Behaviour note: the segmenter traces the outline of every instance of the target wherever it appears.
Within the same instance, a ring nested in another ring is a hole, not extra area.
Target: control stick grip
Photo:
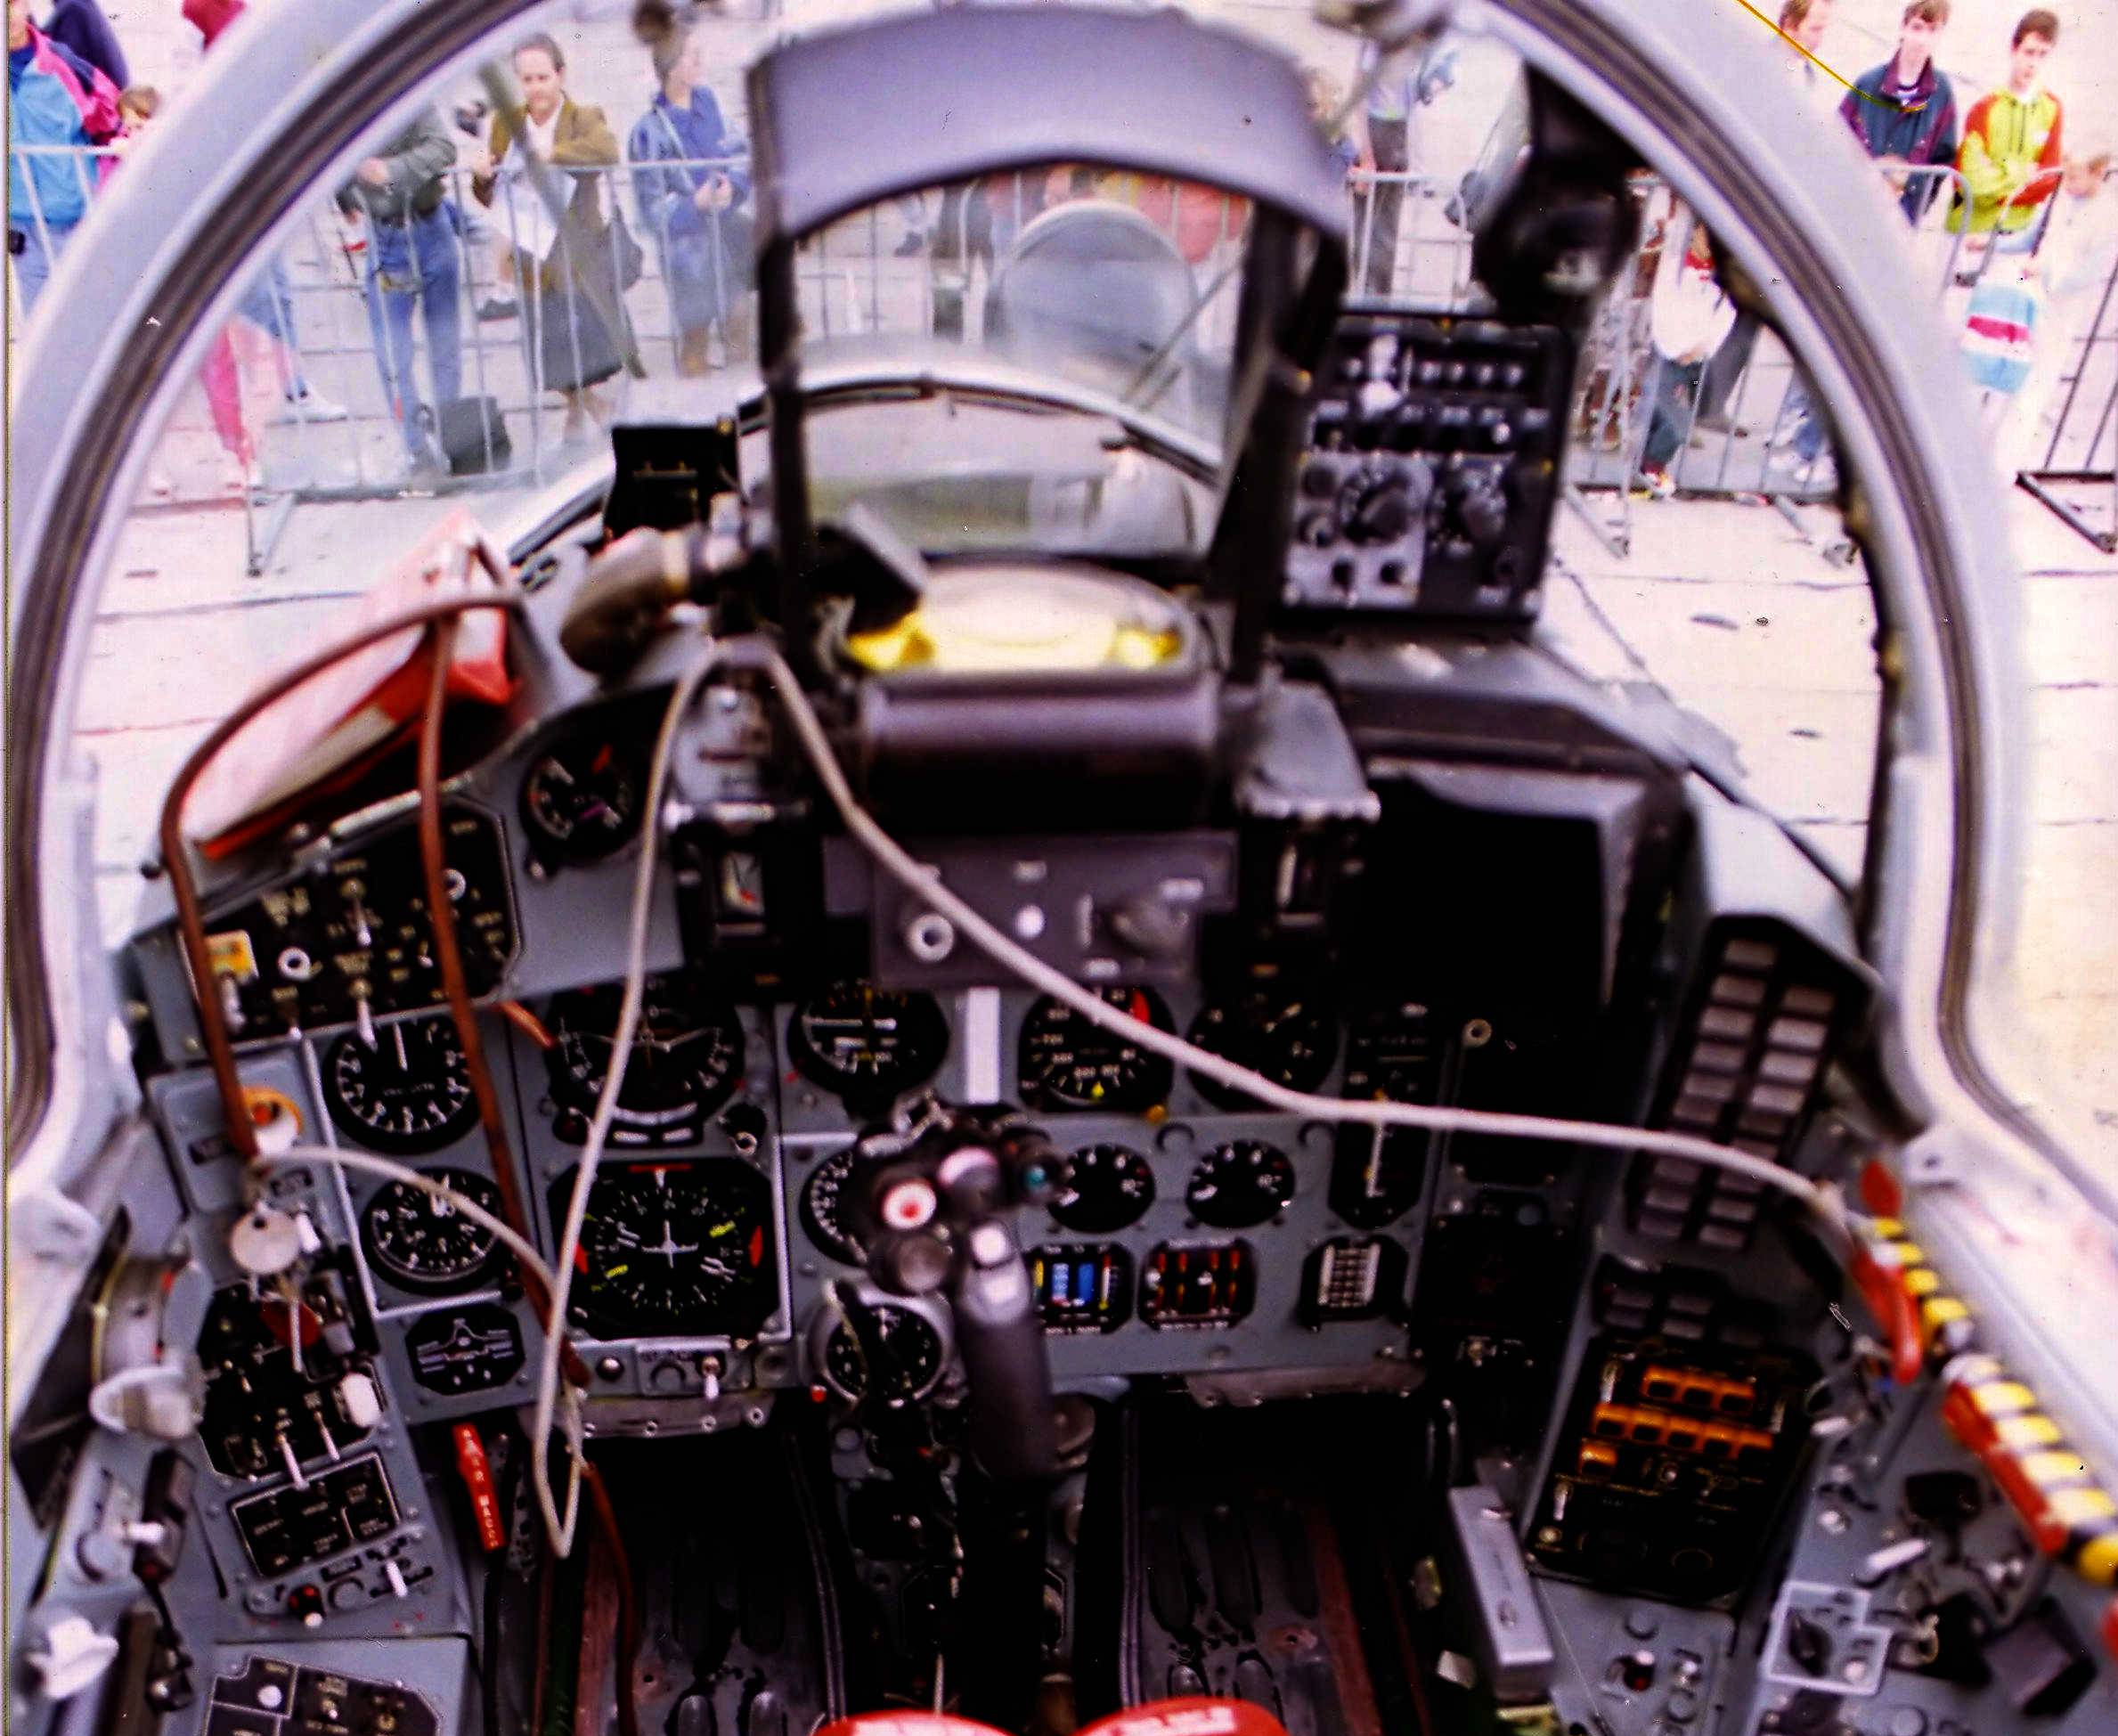
[[[990,1218],[972,1227],[952,1294],[957,1341],[968,1383],[970,1450],[990,1476],[1001,1482],[1049,1479],[1058,1472],[1053,1389],[1041,1323],[1024,1260],[1006,1223]]]

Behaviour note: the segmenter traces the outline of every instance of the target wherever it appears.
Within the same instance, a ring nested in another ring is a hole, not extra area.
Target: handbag
[[[1984,390],[2010,395],[2019,390],[2031,371],[2041,299],[2034,283],[2016,270],[1997,273],[1990,268],[1972,291],[1960,344],[1975,384]]]
[[[441,406],[436,420],[435,438],[453,476],[477,475],[505,470],[512,460],[512,443],[501,409],[494,397],[485,395],[455,399]]]

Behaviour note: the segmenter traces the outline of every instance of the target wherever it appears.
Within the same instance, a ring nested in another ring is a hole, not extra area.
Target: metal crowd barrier
[[[1353,219],[1348,296],[1381,299],[1444,312],[1462,312],[1478,306],[1483,298],[1471,271],[1471,234],[1450,211],[1460,192],[1436,177],[1411,171],[1356,170],[1348,175],[1348,193]]]
[[[2118,553],[2118,262],[2098,289],[2095,313],[2080,338],[2071,370],[2059,377],[2065,388],[2057,417],[2036,467],[2017,472],[2015,482],[2104,554]],[[2086,509],[2085,501],[2100,496],[2104,502],[2099,518]],[[2020,413],[2034,414],[2038,407],[2032,403]]]
[[[1656,352],[1650,332],[1653,286],[1662,248],[1688,244],[1690,217],[1670,218],[1666,191],[1650,176],[1640,181],[1642,245],[1631,267],[1601,306],[1583,350],[1573,414],[1565,496],[1610,554],[1622,555],[1631,548],[1633,504],[1658,399],[1676,422],[1677,446],[1667,471],[1678,493],[1692,496],[1755,500],[1772,505],[1806,538],[1809,531],[1796,509],[1836,499],[1837,482],[1828,433],[1797,368],[1774,336],[1744,314],[1689,390],[1669,378],[1674,365]],[[1984,249],[1975,267],[1959,273],[1963,237],[1939,229],[1940,216],[1965,183],[1953,167],[1933,167],[1884,171],[1896,190],[1927,182],[1944,190],[1927,204],[1921,224],[1907,230],[1908,245],[1942,249],[1935,294],[1940,299],[1986,268],[1994,249]],[[1851,545],[1838,540],[1829,551],[1850,559]],[[1701,417],[1700,399],[1712,398],[1712,414]],[[1592,493],[1609,496],[1601,509],[1589,500]]]
[[[682,345],[663,270],[668,238],[643,218],[636,178],[657,169],[737,168],[741,158],[554,170],[572,190],[591,183],[605,213],[619,213],[639,252],[639,277],[628,285],[615,228],[599,258],[582,250],[550,299],[503,277],[498,255],[526,247],[542,257],[558,232],[525,186],[501,182],[489,208],[476,199],[468,169],[451,171],[439,215],[404,224],[402,247],[378,223],[349,227],[330,199],[314,205],[273,257],[260,265],[229,327],[253,361],[238,368],[239,421],[218,435],[240,476],[239,439],[263,473],[257,486],[191,486],[151,493],[138,504],[146,512],[218,508],[242,512],[249,571],[263,572],[297,505],[541,485],[562,460],[558,397],[615,351],[619,365],[603,391],[624,390],[619,380],[675,372]],[[410,302],[411,371],[423,436],[434,436],[443,399],[491,400],[513,451],[503,459],[493,425],[478,415],[465,474],[408,473],[398,389],[404,381],[391,330],[391,301]],[[209,396],[207,418],[187,398],[164,430],[156,464],[194,478],[228,415]],[[747,231],[739,250],[722,247],[722,224],[705,224],[705,268],[720,283],[715,305],[745,306],[751,274]],[[11,146],[20,158],[69,158],[88,200],[107,175],[113,150]],[[69,240],[70,227],[48,224],[31,175],[29,209],[12,214],[13,227],[31,227],[46,255]],[[413,268],[400,283],[372,290],[384,254]],[[496,319],[494,305],[513,300],[513,313]],[[436,355],[436,333],[454,355]]]
[[[614,381],[676,371],[686,350],[664,266],[673,236],[645,219],[640,200],[656,171],[741,168],[735,157],[554,171],[623,220],[641,257],[631,283],[614,225],[599,258],[567,257],[555,299],[543,273],[525,285],[501,258],[559,258],[558,226],[527,187],[503,181],[490,207],[477,199],[466,169],[450,173],[443,222],[396,243],[374,225],[357,234],[326,200],[252,282],[235,322],[266,333],[273,377],[244,394],[243,431],[264,473],[261,485],[147,501],[152,507],[237,506],[243,513],[250,571],[262,572],[297,505],[542,485],[563,457],[555,393],[576,419],[591,405],[578,392],[590,371]],[[877,209],[812,237],[797,261],[802,319],[818,334],[900,331],[978,338],[977,273],[990,273],[1040,203],[1016,175],[1012,212],[996,183],[900,201],[929,235],[924,249],[898,251]],[[1633,493],[1666,368],[1652,346],[1650,314],[1658,247],[1684,244],[1688,219],[1642,222],[1642,249],[1601,306],[1584,346],[1572,414],[1566,496],[1614,554],[1630,547]],[[1682,493],[1769,501],[1797,524],[1793,507],[1833,497],[1836,483],[1823,457],[1788,463],[1769,448],[1810,414],[1796,369],[1767,333],[1715,381],[1726,430],[1701,428],[1695,395],[1670,408],[1682,419],[1672,476]],[[1348,175],[1354,244],[1349,293],[1436,310],[1475,309],[1470,237],[1450,206],[1455,192],[1425,174],[1359,171]],[[460,456],[461,474],[408,469],[397,394],[403,359],[429,418],[447,395],[493,404],[500,428],[476,416],[481,450]],[[1209,293],[1246,222],[1238,201],[1222,200],[1216,235],[1202,248],[1198,208],[1144,191],[1137,207],[1167,224]],[[751,272],[746,221],[704,226],[713,307],[746,310]],[[19,159],[68,157],[86,199],[93,199],[114,151],[16,146]],[[37,174],[29,174],[29,220],[45,248],[67,239],[45,220]],[[371,290],[383,254],[410,257],[417,280]],[[1958,281],[1961,237],[1946,238],[1937,294]],[[1964,185],[1952,167],[1885,171],[1918,182]],[[195,417],[179,414],[165,438],[181,448],[205,432]],[[1650,219],[1668,200],[1658,181],[1641,176],[1637,195]],[[733,352],[751,335],[748,318],[725,320],[721,341]],[[252,396],[276,403],[280,413],[251,428]],[[409,359],[388,335],[394,317],[411,325]],[[2113,407],[2107,399],[2082,469],[2090,469]],[[345,415],[318,413],[322,393],[343,395]],[[1930,201],[1926,232],[1950,200]],[[453,358],[434,353],[436,327]]]

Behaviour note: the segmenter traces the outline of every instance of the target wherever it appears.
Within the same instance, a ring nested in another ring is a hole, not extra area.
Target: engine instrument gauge
[[[338,1039],[325,1055],[321,1070],[327,1110],[338,1129],[356,1144],[371,1150],[400,1155],[423,1154],[449,1145],[476,1125],[477,1113],[464,1056],[451,1018],[443,1016],[387,1023],[377,1030],[374,1047],[354,1032]]]
[[[361,1241],[371,1268],[400,1289],[425,1294],[442,1294],[470,1288],[491,1276],[497,1250],[494,1235],[448,1202],[406,1181],[393,1181],[380,1189],[364,1204],[360,1219]],[[491,1213],[498,1216],[501,1205],[497,1187],[485,1177],[451,1167],[427,1171]]]
[[[1200,1012],[1188,1032],[1190,1040],[1285,1088],[1306,1092],[1316,1090],[1329,1072],[1336,1053],[1336,1020],[1322,998],[1283,985],[1210,1004]],[[1255,1106],[1248,1095],[1193,1072],[1192,1080],[1202,1095],[1222,1108],[1237,1109]]]
[[[575,864],[600,860],[620,849],[637,830],[646,780],[639,752],[594,734],[559,742],[539,757],[527,771],[521,794],[524,818],[540,853],[549,860]]]
[[[602,1167],[589,1194],[570,1312],[579,1324],[603,1336],[680,1334],[745,1335],[757,1331],[776,1300],[770,1189],[762,1174],[734,1159],[705,1159],[678,1163],[630,1162]],[[556,1183],[551,1193],[555,1218],[564,1215],[574,1181],[571,1173]]]
[[[938,1070],[948,1051],[949,1031],[940,1007],[929,994],[881,990],[864,982],[839,982],[800,1007],[791,1017],[787,1031],[790,1057],[805,1077],[855,1104],[884,1105],[900,1093],[925,1082]]]
[[[1070,1160],[1067,1186],[1050,1202],[1050,1213],[1063,1227],[1088,1235],[1100,1235],[1124,1228],[1138,1221],[1155,1199],[1155,1186],[1152,1170],[1145,1157],[1124,1145],[1098,1143],[1073,1153]]]
[[[1039,1108],[1101,1110],[1136,1113],[1162,1104],[1168,1096],[1173,1079],[1171,1064],[1126,1039],[1091,1023],[1072,1008],[1047,997],[1032,1006],[1022,1025],[1020,1045],[1021,1092],[1025,1101]],[[1165,1031],[1174,1029],[1168,1009],[1153,990],[1114,986],[1096,990],[1105,1002]]]
[[[1265,1142],[1245,1139],[1225,1143],[1208,1154],[1195,1168],[1186,1187],[1186,1205],[1200,1223],[1219,1228],[1244,1228],[1267,1223],[1288,1205],[1295,1194],[1295,1173],[1288,1155]]]
[[[1344,1090],[1348,1096],[1430,1104],[1437,1099],[1443,1046],[1431,1009],[1422,1002],[1407,1001],[1372,1009],[1352,1022],[1348,1031]]]
[[[803,1226],[811,1240],[824,1251],[844,1265],[859,1267],[865,1264],[865,1247],[860,1238],[845,1224],[845,1190],[858,1161],[856,1150],[851,1146],[820,1161],[802,1190],[801,1206]]]
[[[1349,1122],[1338,1129],[1328,1197],[1331,1209],[1347,1223],[1361,1228],[1376,1228],[1403,1215],[1417,1202],[1424,1186],[1430,1137],[1423,1129],[1367,1126]]]
[[[612,1126],[610,1145],[664,1146],[696,1142],[707,1118],[727,1102],[741,1079],[745,1036],[733,1007],[708,994],[689,973],[676,973],[649,980]],[[555,1129],[572,1144],[582,1141],[610,1065],[623,991],[619,984],[562,993],[550,1003],[545,1020],[558,1042],[547,1055],[553,1097],[560,1111]]]
[[[842,1320],[832,1328],[822,1355],[820,1371],[826,1382],[843,1398],[898,1405],[922,1396],[939,1380],[946,1362],[947,1351],[937,1327],[923,1314],[896,1303],[876,1303],[868,1308],[881,1358],[871,1357],[851,1325]]]

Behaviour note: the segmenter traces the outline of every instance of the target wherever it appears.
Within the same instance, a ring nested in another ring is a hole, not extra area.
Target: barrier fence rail
[[[2118,553],[2118,259],[2096,289],[2096,309],[2073,355],[2057,417],[2034,467],[2017,472],[2016,483],[2102,553]]]
[[[426,210],[354,223],[333,200],[310,207],[296,232],[257,273],[200,375],[208,416],[180,413],[168,438],[193,486],[157,485],[146,505],[240,507],[251,572],[262,572],[297,505],[542,485],[619,410],[635,381],[744,363],[754,338],[750,219],[740,203],[701,206],[697,190],[748,166],[731,155],[555,169],[557,200],[521,174],[481,183],[460,167],[444,176]],[[1566,496],[1614,553],[1630,547],[1633,500],[1650,438],[1667,452],[1667,474],[1683,493],[1765,499],[1785,512],[1835,493],[1825,428],[1785,350],[1745,315],[1703,369],[1675,365],[1657,353],[1651,325],[1656,269],[1665,248],[1685,246],[1690,221],[1652,175],[1635,178],[1643,240],[1584,338],[1572,410]],[[800,249],[796,276],[805,328],[818,333],[915,333],[980,341],[983,301],[1011,246],[1049,202],[1082,196],[1125,201],[1163,231],[1192,267],[1206,332],[1234,321],[1234,297],[1220,295],[1249,218],[1241,200],[1209,189],[1062,168],[910,194],[821,231]],[[1445,313],[1480,309],[1460,188],[1416,171],[1349,173],[1350,295]],[[10,243],[18,302],[42,287],[23,268],[54,258],[117,161],[115,151],[12,145],[10,178],[20,187]],[[1965,191],[1953,167],[1879,168],[1915,217],[1907,242],[1938,260],[1937,296],[1966,279],[1962,239],[1933,220]],[[198,453],[218,443],[236,469],[218,487],[197,485]]]
[[[1631,547],[1633,498],[1642,484],[1650,441],[1666,449],[1658,466],[1682,494],[1767,501],[1803,531],[1796,508],[1836,498],[1837,480],[1827,430],[1798,370],[1777,338],[1744,313],[1703,364],[1684,365],[1658,353],[1653,333],[1655,282],[1665,249],[1687,247],[1693,222],[1655,176],[1636,178],[1641,241],[1633,260],[1598,309],[1583,349],[1570,429],[1567,498],[1610,553],[1623,554]],[[1953,167],[1878,167],[1915,219],[1906,239],[1931,273],[1937,301],[1985,270],[1992,250],[1966,258],[1962,236],[1941,227],[1937,218],[1966,188]],[[1588,498],[1593,493],[1609,497],[1601,508]]]

